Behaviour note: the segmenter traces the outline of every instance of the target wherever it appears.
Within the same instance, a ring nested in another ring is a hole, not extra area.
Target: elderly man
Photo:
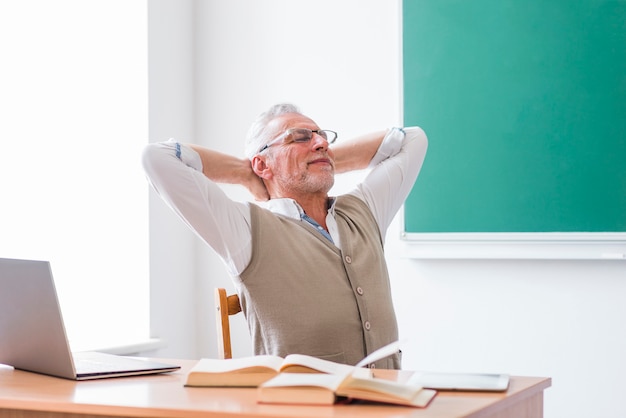
[[[272,354],[282,356],[293,353],[306,354],[346,364],[354,364],[373,351],[398,339],[398,333],[383,247],[386,230],[412,188],[422,165],[427,147],[427,138],[420,128],[396,128],[368,134],[335,145],[336,132],[322,128],[291,104],[279,104],[260,115],[250,129],[246,143],[246,158],[238,158],[195,145],[186,145],[172,140],[147,146],[143,158],[144,169],[155,190],[222,259],[234,280],[253,341],[255,354]],[[334,183],[334,174],[371,167],[364,180],[349,193],[335,197],[327,195]],[[244,185],[259,202],[246,203],[230,200],[217,183],[231,183]],[[373,365],[382,368],[400,368],[400,352]]]

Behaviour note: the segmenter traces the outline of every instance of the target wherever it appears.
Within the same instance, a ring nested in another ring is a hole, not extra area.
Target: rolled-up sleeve
[[[410,192],[420,171],[427,151],[428,141],[425,133],[420,127],[406,127],[404,128],[393,128],[388,131],[370,165],[371,170],[363,182],[358,186],[354,194],[358,195],[367,203],[379,225],[383,238],[388,227]]]
[[[395,128],[390,129],[383,139],[383,140],[376,153],[370,162],[369,168],[373,168],[388,158],[397,154],[401,150],[403,141],[405,137],[405,133],[404,129],[395,127]]]
[[[142,164],[149,182],[160,197],[182,218],[185,223],[221,257],[231,274],[238,275],[247,265],[251,255],[250,213],[248,204],[231,200],[220,187],[205,176],[202,171],[202,162],[198,152],[174,140],[150,144],[145,147],[142,156]]]

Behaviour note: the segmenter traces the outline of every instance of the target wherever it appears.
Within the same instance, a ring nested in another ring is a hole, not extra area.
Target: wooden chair
[[[240,302],[237,294],[227,295],[225,288],[215,288],[215,304],[217,312],[216,319],[218,354],[219,358],[224,359],[228,359],[232,358],[230,327],[229,316],[241,312]]]

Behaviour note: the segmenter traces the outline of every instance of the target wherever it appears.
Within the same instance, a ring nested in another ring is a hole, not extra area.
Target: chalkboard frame
[[[406,232],[404,225],[404,212],[400,218],[399,235],[404,245],[399,250],[402,257],[418,259],[511,259],[584,260],[626,261],[626,233],[426,233]]]

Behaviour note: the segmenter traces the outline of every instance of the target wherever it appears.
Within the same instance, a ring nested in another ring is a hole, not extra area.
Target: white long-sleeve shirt
[[[144,169],[150,182],[157,192],[167,203],[222,259],[231,275],[237,276],[248,266],[252,254],[249,203],[235,201],[229,198],[219,186],[204,175],[199,154],[191,148],[173,140],[148,145],[144,151],[143,160]],[[388,131],[370,164],[370,171],[364,180],[349,192],[366,202],[377,222],[383,237],[394,217],[408,195],[421,168],[427,150],[427,137],[419,126],[401,129],[395,128]],[[282,198],[262,203],[273,212],[300,220],[304,211],[294,199]],[[335,245],[342,248],[334,215],[334,205],[330,205],[326,219],[327,227]]]

